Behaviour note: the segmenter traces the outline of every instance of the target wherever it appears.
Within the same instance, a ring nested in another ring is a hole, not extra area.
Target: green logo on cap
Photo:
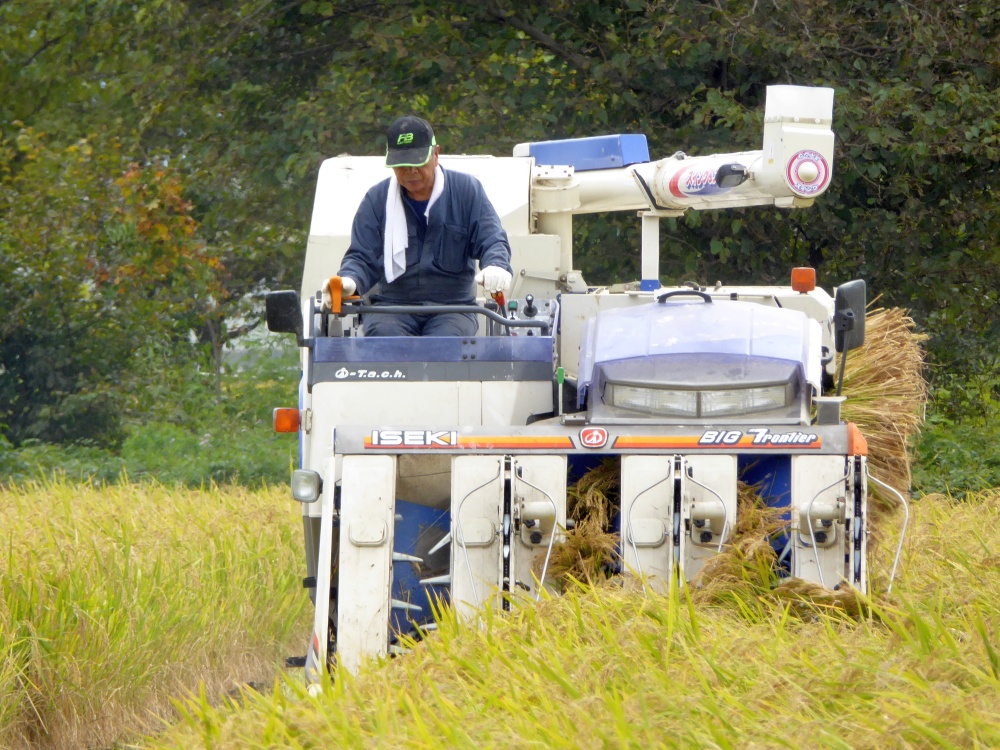
[[[403,133],[398,136],[397,145],[400,145],[412,143],[414,138],[414,133]]]

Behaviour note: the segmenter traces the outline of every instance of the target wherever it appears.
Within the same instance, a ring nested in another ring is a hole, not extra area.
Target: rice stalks
[[[788,509],[767,506],[759,496],[755,487],[739,482],[737,490],[737,522],[730,544],[708,561],[692,582],[692,599],[696,602],[718,603],[731,599],[732,595],[753,597],[769,591],[776,577],[776,553],[770,543],[787,528],[787,520],[781,517]]]
[[[848,396],[842,411],[844,420],[856,423],[866,438],[869,448],[869,467],[873,476],[905,493],[910,489],[912,452],[923,421],[928,390],[923,374],[924,360],[923,343],[929,336],[915,332],[913,321],[902,308],[872,309],[866,315],[865,344],[846,358],[843,393]],[[872,511],[883,512],[896,504],[879,494],[877,488],[871,488]]]
[[[597,467],[587,472],[567,492],[567,514],[575,526],[566,532],[564,543],[555,547],[549,565],[549,576],[563,588],[572,580],[593,585],[607,579],[616,562],[619,535],[609,531],[614,506],[618,503],[620,478],[620,460],[615,457],[606,459]]]
[[[618,503],[621,465],[619,457],[606,458],[598,467],[589,471],[580,478],[577,483],[569,488],[567,494],[567,511],[569,518],[575,521],[578,527],[582,524],[592,525],[605,529],[609,528],[613,506]]]
[[[841,613],[855,619],[867,616],[871,611],[866,598],[856,589],[849,585],[843,585],[836,589],[829,589],[817,583],[789,577],[773,590],[773,596],[788,605],[790,611],[800,618],[809,619],[834,613]]]

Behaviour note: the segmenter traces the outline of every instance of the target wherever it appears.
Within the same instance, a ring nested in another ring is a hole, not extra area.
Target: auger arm
[[[519,144],[514,150],[514,157],[534,157],[531,179],[531,209],[536,218],[536,233],[560,236],[562,274],[572,273],[572,215],[611,211],[638,211],[643,218],[642,273],[644,289],[658,289],[659,218],[682,215],[685,211],[770,205],[783,208],[807,207],[829,187],[832,173],[835,140],[832,129],[833,89],[795,86],[769,86],[766,97],[763,139],[761,150],[691,157],[679,151],[668,158],[650,161],[645,135],[625,135]]]

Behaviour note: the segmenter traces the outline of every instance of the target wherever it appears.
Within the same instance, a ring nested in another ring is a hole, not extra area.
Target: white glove
[[[512,274],[502,268],[495,266],[488,266],[480,271],[475,278],[476,282],[483,285],[486,291],[491,294],[507,290],[512,279]]]
[[[348,277],[341,277],[342,287],[342,297],[349,297],[355,293],[357,286],[356,281]],[[332,298],[330,293],[329,284],[325,284],[322,290],[322,300],[323,308],[329,310],[332,305]]]

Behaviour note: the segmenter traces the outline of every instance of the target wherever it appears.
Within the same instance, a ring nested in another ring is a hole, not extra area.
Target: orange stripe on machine
[[[613,445],[614,449],[703,449],[708,448],[731,449],[817,449],[822,447],[822,439],[818,434],[800,431],[780,432],[772,432],[766,428],[751,428],[744,430],[707,430],[699,435],[666,436],[636,435],[620,436],[616,438]]]
[[[475,436],[459,438],[459,443],[462,448],[472,449],[572,449],[574,445],[572,439],[567,436]]]
[[[571,449],[575,446],[569,436],[517,436],[503,435],[491,436],[485,435],[460,437],[457,431],[413,430],[373,430],[370,435],[365,437],[364,443],[365,449],[453,449],[466,450],[515,449]]]

